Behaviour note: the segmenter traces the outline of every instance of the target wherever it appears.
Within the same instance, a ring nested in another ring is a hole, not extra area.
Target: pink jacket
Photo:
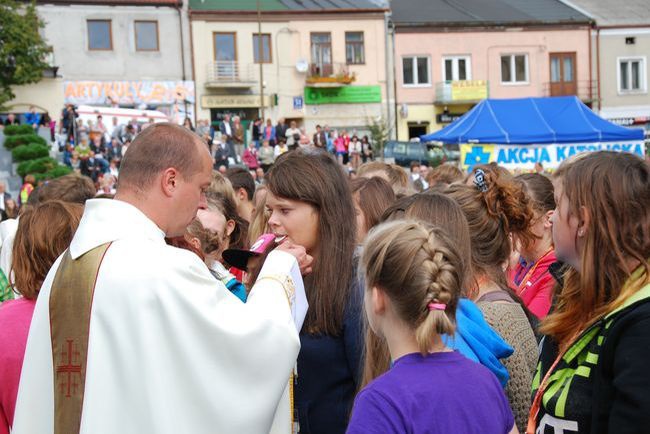
[[[0,305],[0,353],[0,434],[8,434],[13,422],[19,382],[29,329],[35,305],[35,300],[20,299],[9,300]]]
[[[554,252],[550,252],[536,263],[529,267],[524,267],[520,262],[515,269],[510,272],[508,277],[509,283],[515,292],[519,295],[526,306],[537,318],[542,319],[549,313],[551,307],[553,292],[553,288],[555,281],[548,270],[550,265],[557,261]]]
[[[257,150],[251,150],[250,148],[246,148],[242,156],[242,160],[246,166],[250,169],[256,169],[259,167],[259,163],[257,159]]]

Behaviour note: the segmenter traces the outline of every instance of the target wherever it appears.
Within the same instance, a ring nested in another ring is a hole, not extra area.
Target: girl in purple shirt
[[[365,308],[370,328],[381,338],[385,339],[394,363],[392,369],[376,379],[363,389],[356,398],[347,433],[379,434],[402,433],[465,433],[500,434],[517,433],[512,412],[498,380],[488,369],[445,347],[441,339],[442,334],[454,335],[455,313],[463,282],[461,259],[455,246],[441,229],[425,223],[401,220],[383,224],[371,232],[367,239],[361,259],[361,264],[366,277]]]

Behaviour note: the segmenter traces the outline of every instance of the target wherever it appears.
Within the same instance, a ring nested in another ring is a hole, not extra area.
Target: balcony
[[[206,88],[251,88],[259,84],[254,74],[254,64],[242,64],[236,61],[215,61],[207,64],[207,79],[205,85]]]
[[[339,64],[335,63],[323,64],[313,63],[309,65],[307,73],[306,82],[309,87],[339,87],[348,85],[352,83],[356,80],[355,74],[350,72],[347,64]]]
[[[546,97],[553,96],[559,96],[576,95],[582,101],[586,103],[592,103],[599,100],[598,93],[598,80],[582,80],[584,81],[570,82],[544,82],[542,88],[542,96]]]
[[[476,103],[484,99],[488,98],[488,80],[460,80],[458,81],[445,81],[436,83],[435,104],[443,104],[447,105]]]

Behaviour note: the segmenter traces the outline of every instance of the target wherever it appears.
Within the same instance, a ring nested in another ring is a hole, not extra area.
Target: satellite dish
[[[295,66],[297,71],[301,73],[303,73],[307,72],[308,68],[308,63],[306,60],[302,59],[300,60],[298,60]]]

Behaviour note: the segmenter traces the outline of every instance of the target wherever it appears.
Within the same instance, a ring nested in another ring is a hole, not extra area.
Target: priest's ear
[[[171,167],[166,169],[162,173],[161,181],[161,186],[165,196],[170,197],[172,196],[178,187],[180,177],[178,172],[175,168]]]

